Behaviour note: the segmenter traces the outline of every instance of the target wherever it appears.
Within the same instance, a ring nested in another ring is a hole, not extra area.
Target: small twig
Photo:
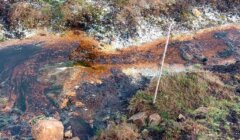
[[[157,85],[155,91],[153,102],[153,104],[155,104],[157,96],[159,86],[161,77],[162,76],[162,72],[164,64],[164,62],[168,46],[170,36],[171,30],[173,23],[171,23],[169,27],[167,38],[164,51],[161,64],[160,68],[159,77],[157,83]]]

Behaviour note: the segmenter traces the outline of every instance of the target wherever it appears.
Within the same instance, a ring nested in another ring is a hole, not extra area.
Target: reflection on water
[[[10,46],[0,50],[0,81],[3,82],[7,77],[8,79],[11,73],[14,68],[15,67],[21,63],[25,60],[37,53],[37,52],[41,50],[41,48],[33,45],[25,45],[21,46]]]

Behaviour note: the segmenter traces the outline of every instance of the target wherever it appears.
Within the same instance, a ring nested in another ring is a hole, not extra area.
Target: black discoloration
[[[226,65],[216,65],[209,68],[208,69],[212,71],[222,73],[226,73],[235,74],[240,73],[240,61],[238,61],[234,64]]]

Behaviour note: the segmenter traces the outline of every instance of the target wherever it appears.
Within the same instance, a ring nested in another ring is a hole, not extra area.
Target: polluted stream
[[[102,68],[107,72],[101,73],[100,82],[96,82],[85,80],[84,79],[91,79],[92,73],[100,71],[88,66],[76,64],[68,58],[70,54],[80,44],[76,43],[71,43],[66,46],[53,48],[49,47],[46,47],[44,42],[37,43],[33,42],[29,44],[23,44],[5,47],[0,50],[0,80],[1,86],[0,90],[1,96],[1,117],[0,123],[1,137],[18,139],[23,138],[31,138],[31,123],[39,116],[60,118],[66,128],[71,127],[74,136],[78,136],[82,139],[88,139],[93,136],[98,127],[104,127],[103,119],[118,112],[125,111],[123,108],[125,108],[129,98],[138,90],[142,89],[147,84],[149,80],[143,77],[138,83],[133,83],[131,78],[125,74],[118,68],[113,67],[108,69]],[[77,79],[77,82],[69,83],[74,85],[74,90],[76,94],[75,96],[63,96],[66,91],[63,82],[69,80],[69,76],[79,70],[82,79]],[[80,100],[84,106],[77,107],[74,100]],[[61,106],[61,100],[67,99],[67,105]],[[95,120],[93,121],[91,127],[89,121]]]
[[[34,122],[34,118],[41,117],[53,117],[63,122],[65,130],[69,128],[73,131],[73,136],[77,136],[81,139],[88,139],[93,137],[98,130],[107,126],[107,120],[115,117],[116,121],[119,119],[116,114],[127,112],[128,101],[137,91],[146,88],[152,77],[151,73],[157,70],[157,65],[160,61],[164,45],[164,39],[157,40],[153,42],[144,44],[140,47],[134,46],[127,48],[113,51],[99,50],[98,46],[90,45],[82,45],[82,40],[78,33],[74,33],[74,37],[43,37],[39,41],[38,37],[34,37],[26,42],[6,43],[0,47],[0,129],[2,138],[22,139],[27,138],[32,139],[31,134],[31,126]],[[240,50],[240,34],[239,27],[231,27],[225,29],[204,31],[186,39],[175,38],[171,41],[167,55],[166,61],[166,65],[170,66],[178,64],[185,67],[196,64],[200,64],[209,69],[216,69],[213,65],[223,65],[229,63],[233,63],[240,60],[239,56]],[[135,74],[126,72],[130,68],[135,69]],[[149,71],[144,75],[141,70]]]

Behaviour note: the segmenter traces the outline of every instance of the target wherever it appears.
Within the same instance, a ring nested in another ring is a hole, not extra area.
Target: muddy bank
[[[233,62],[240,59],[240,47],[239,36],[240,38],[239,26],[230,26],[222,29],[214,29],[206,31],[201,31],[197,34],[193,36],[176,37],[175,39],[170,40],[169,48],[166,59],[166,63],[171,64],[185,64],[183,65],[199,63],[211,65]],[[160,40],[156,40],[150,43],[147,43],[141,46],[133,46],[129,48],[124,49],[120,49],[113,52],[109,52],[105,53],[101,51],[99,51],[97,47],[91,46],[80,45],[78,49],[77,49],[70,55],[70,59],[76,61],[88,63],[99,64],[109,64],[113,65],[120,64],[124,65],[133,64],[137,64],[141,65],[151,63],[159,63],[162,56],[165,40],[160,38]]]

